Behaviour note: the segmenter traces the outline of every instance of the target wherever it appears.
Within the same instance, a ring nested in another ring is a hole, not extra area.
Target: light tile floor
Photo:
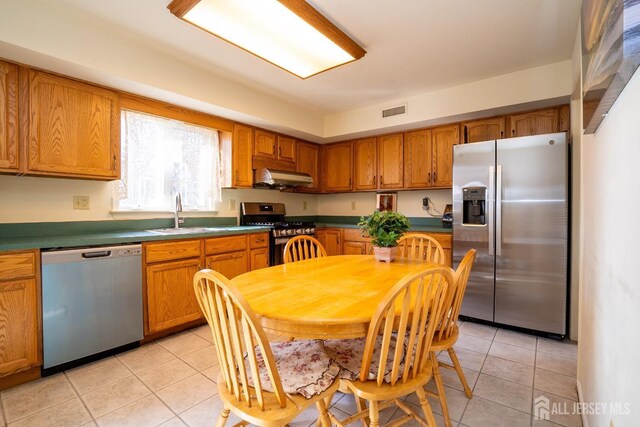
[[[156,341],[134,350],[0,392],[0,421],[2,426],[186,426],[214,426],[221,407],[215,383],[218,371],[217,361],[207,325]],[[468,322],[462,322],[456,350],[475,397],[467,400],[455,372],[442,369],[452,425],[473,427],[524,426],[581,426],[579,415],[551,415],[550,421],[533,420],[533,400],[542,394],[553,402],[572,406],[576,399],[576,345]],[[339,394],[334,397],[332,410],[338,417],[355,412],[353,396]],[[313,406],[295,420],[292,426],[308,427],[315,422],[316,412]],[[381,421],[386,422],[401,415],[401,411],[389,408],[381,416]],[[437,399],[430,398],[439,425],[444,425]],[[409,404],[417,405],[414,395],[406,399]],[[438,358],[449,361],[445,351]],[[228,425],[239,421],[232,416]],[[427,387],[435,391],[433,382]]]

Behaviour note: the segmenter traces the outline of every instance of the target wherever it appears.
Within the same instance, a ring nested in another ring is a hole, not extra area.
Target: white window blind
[[[114,183],[114,210],[171,211],[175,208],[175,194],[182,193],[183,210],[215,210],[221,199],[221,184],[222,180],[221,153],[217,130],[138,112],[123,110],[121,118],[121,180]]]

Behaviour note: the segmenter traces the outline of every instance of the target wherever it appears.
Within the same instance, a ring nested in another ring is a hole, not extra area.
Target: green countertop
[[[196,227],[205,227],[210,229],[192,233],[172,234],[159,234],[148,230],[173,227],[173,219],[120,220],[98,221],[0,224],[0,251],[27,249],[35,249],[64,248],[107,245],[156,241],[223,236],[228,235],[265,232],[270,231],[269,227],[237,226],[235,217],[223,218],[185,218],[185,228]],[[288,216],[287,221],[312,221],[319,227],[357,228],[358,216],[314,216],[302,217]],[[439,218],[410,217],[411,231],[422,231],[436,233],[452,233],[451,229],[442,227]]]

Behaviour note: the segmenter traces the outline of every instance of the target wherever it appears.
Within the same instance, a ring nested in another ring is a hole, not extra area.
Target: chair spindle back
[[[305,260],[307,259],[323,257],[327,256],[326,250],[318,240],[310,236],[296,236],[288,241],[284,249],[284,257],[283,262],[287,263]]]
[[[445,264],[444,252],[442,247],[438,241],[428,235],[420,233],[406,233],[398,240],[398,246],[400,250],[401,256],[409,258],[441,264]]]

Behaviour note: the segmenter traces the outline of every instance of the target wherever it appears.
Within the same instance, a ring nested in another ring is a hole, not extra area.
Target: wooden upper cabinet
[[[323,163],[322,171],[324,183],[324,190],[328,192],[347,192],[352,190],[353,153],[353,146],[352,142],[331,144],[323,146],[322,165]]]
[[[296,143],[295,139],[287,136],[277,135],[277,158],[283,161],[296,162]]]
[[[406,132],[404,135],[404,188],[428,188],[431,186],[432,164],[431,158],[432,154],[431,149],[431,141],[432,133],[430,129],[417,130],[419,131]]]
[[[548,109],[524,113],[510,116],[510,137],[517,137],[535,135],[559,132],[560,128],[559,112],[558,108],[552,108]]]
[[[505,132],[506,126],[506,117],[496,117],[493,118],[464,122],[462,124],[462,143],[470,143],[501,139],[507,137]]]
[[[404,183],[403,150],[403,134],[384,135],[378,138],[378,170],[379,180],[378,188],[383,189],[395,189],[402,188]]]
[[[558,108],[559,114],[559,132],[568,132],[571,130],[570,125],[570,108],[569,104],[565,104]]]
[[[453,156],[453,146],[459,144],[460,140],[459,129],[459,124],[432,128],[432,187],[450,188],[452,184]]]
[[[296,190],[306,192],[316,192],[319,188],[319,145],[298,141],[297,146],[297,153],[296,170],[297,172],[306,173],[312,177],[313,181],[312,187],[297,187]]]
[[[265,131],[256,128],[254,138],[254,155],[274,159],[276,159],[277,155],[276,150],[276,135],[270,132]]]
[[[18,172],[19,167],[18,132],[18,69],[17,65],[0,61],[0,172]]]
[[[34,174],[111,180],[120,178],[120,117],[119,96],[117,92],[69,79],[29,69],[24,69],[25,80],[21,76],[20,90],[21,120],[24,124],[27,152],[27,173]]]
[[[232,187],[242,187],[251,188],[253,184],[252,156],[254,137],[252,127],[236,124],[234,126],[232,144]]]
[[[373,190],[377,189],[377,138],[373,137],[357,140],[353,142],[354,161],[354,190],[358,191],[365,190]]]

